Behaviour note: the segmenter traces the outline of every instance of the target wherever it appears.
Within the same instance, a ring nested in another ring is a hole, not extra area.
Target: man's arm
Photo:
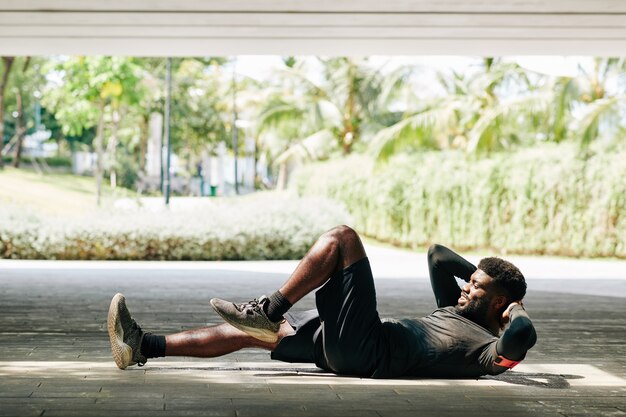
[[[527,351],[535,345],[537,337],[534,327],[527,313],[519,302],[513,302],[507,309],[503,315],[504,320],[510,319],[510,325],[497,342],[496,349],[498,354],[511,361],[521,361],[525,356]]]
[[[435,244],[428,249],[428,261],[431,285],[435,296],[438,307],[455,306],[462,291],[455,280],[455,276],[469,283],[471,275],[476,271],[476,267],[462,257],[451,250],[441,245]]]

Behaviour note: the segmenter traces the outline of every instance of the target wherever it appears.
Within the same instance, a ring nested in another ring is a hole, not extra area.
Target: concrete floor
[[[119,371],[111,360],[105,322],[111,296],[120,290],[126,295],[129,308],[144,330],[162,334],[222,322],[207,303],[212,296],[241,301],[274,290],[285,280],[294,263],[93,263],[0,261],[0,416],[68,416],[133,415],[284,416],[317,415],[330,416],[487,415],[522,416],[626,415],[626,262],[605,263],[614,269],[599,278],[592,273],[572,279],[558,276],[545,260],[539,260],[548,278],[527,274],[529,290],[525,303],[538,332],[538,342],[520,366],[502,375],[471,380],[441,380],[427,379],[373,380],[339,377],[322,372],[309,364],[289,364],[271,361],[267,352],[260,350],[243,351],[217,359],[167,358],[150,360],[145,367]],[[435,307],[424,267],[397,259],[386,266],[375,251],[372,257],[381,317],[410,317],[429,314]],[[418,268],[411,280],[392,271]],[[294,308],[311,308],[314,300],[309,296]]]

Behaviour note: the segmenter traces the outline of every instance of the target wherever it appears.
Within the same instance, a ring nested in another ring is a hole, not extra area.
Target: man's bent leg
[[[268,298],[263,298],[242,304],[236,304],[218,299],[212,299],[211,304],[218,313],[230,324],[256,338],[272,343],[276,341],[279,323],[282,319],[282,315],[287,312],[289,308],[307,294],[327,282],[330,277],[347,267],[366,257],[365,251],[358,235],[354,230],[346,226],[339,226],[322,235],[301,261],[291,276],[282,287]]]
[[[288,280],[279,290],[293,305],[306,295],[326,282],[331,276],[349,266],[366,257],[365,250],[357,233],[348,226],[339,226],[325,233],[318,239],[298,265]]]
[[[368,259],[364,258],[338,272],[322,287],[316,291],[316,304],[321,324],[319,337],[322,343],[322,351],[316,354],[316,364],[323,369],[328,369],[340,374],[346,374],[370,377],[374,374],[376,367],[385,351],[385,346],[380,344],[380,337],[382,324],[377,311],[376,293],[372,274]]]

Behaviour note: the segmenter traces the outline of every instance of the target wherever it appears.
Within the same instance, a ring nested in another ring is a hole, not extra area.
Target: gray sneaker
[[[122,293],[118,293],[113,297],[108,314],[107,327],[110,340],[113,358],[116,364],[120,369],[124,369],[129,366],[137,364],[142,367],[148,360],[141,354],[140,349],[144,333],[136,322],[131,316],[125,304],[125,298]]]
[[[266,342],[273,343],[277,341],[281,322],[272,322],[267,316],[263,307],[269,301],[267,297],[263,296],[249,302],[241,304],[237,304],[216,298],[211,299],[210,303],[214,309],[226,322],[243,331],[253,337]]]

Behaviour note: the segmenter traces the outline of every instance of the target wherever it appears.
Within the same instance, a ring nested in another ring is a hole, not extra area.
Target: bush
[[[43,160],[49,167],[58,168],[72,168],[72,163],[71,158],[67,157],[59,156],[52,156],[54,157],[38,158],[37,159],[38,162]],[[33,158],[28,156],[22,156],[21,159],[21,163],[29,165],[33,165]],[[4,155],[3,158],[4,162],[8,165],[12,163],[14,158],[12,155]]]
[[[132,156],[128,154],[121,154],[116,161],[116,165],[118,185],[128,189],[134,190],[136,188],[135,186],[138,179],[138,167]],[[110,175],[110,171],[106,174]]]
[[[582,159],[575,148],[559,145],[526,150],[479,159],[454,152],[434,152],[397,157],[384,166],[375,167],[371,161],[360,155],[344,160],[305,166],[295,173],[290,184],[301,195],[322,195],[343,202],[353,216],[356,228],[370,237],[408,247],[425,246],[437,241],[461,249],[488,249],[504,253],[615,257],[626,258],[626,180],[626,152],[601,152]]]
[[[203,199],[201,207],[171,211],[127,210],[111,213],[98,212],[81,218],[50,218],[37,213],[26,213],[17,207],[9,208],[4,205],[0,210],[0,257],[18,259],[123,260],[233,260],[266,259],[300,259],[320,234],[338,224],[344,223],[349,219],[344,208],[323,198],[295,198],[286,194],[260,193],[255,195],[230,199]]]

